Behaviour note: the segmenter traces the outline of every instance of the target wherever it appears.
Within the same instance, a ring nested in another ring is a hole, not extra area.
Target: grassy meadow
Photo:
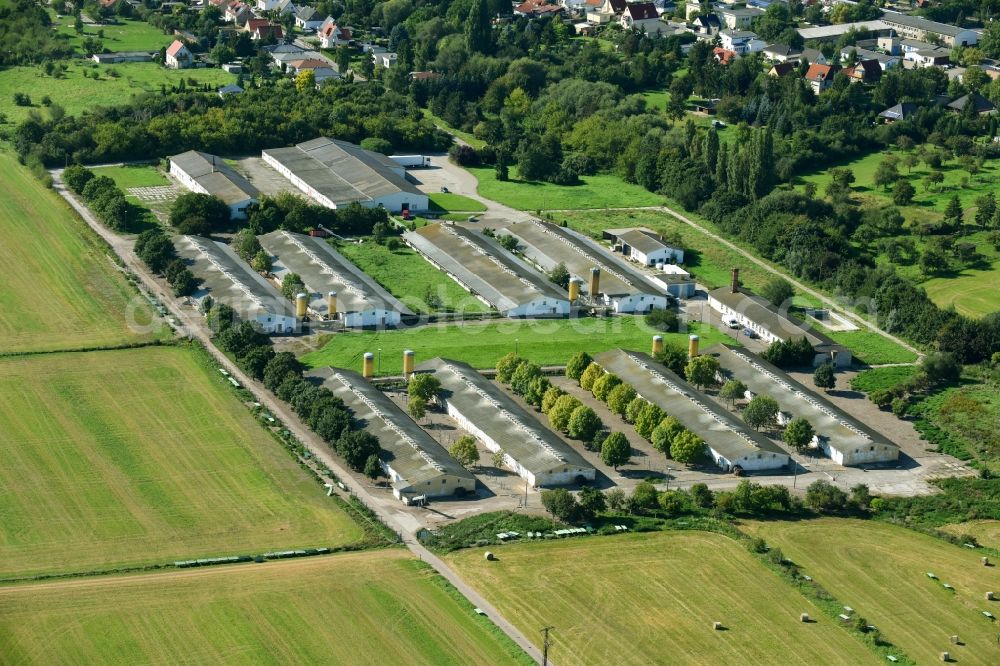
[[[83,571],[203,557],[257,553],[267,550],[340,545],[361,539],[362,530],[330,501],[314,480],[253,419],[203,353],[185,347],[151,347],[140,349],[34,356],[0,359],[0,513],[0,578],[50,572]]]
[[[143,93],[159,93],[162,85],[170,88],[184,81],[187,86],[207,84],[214,89],[236,81],[236,76],[216,68],[172,70],[151,62],[122,63],[110,65],[99,65],[91,61],[71,60],[63,62],[68,66],[63,78],[48,77],[39,66],[15,66],[0,70],[0,90],[9,91],[0,97],[0,110],[10,122],[17,123],[27,118],[29,111],[34,110],[46,118],[48,111],[41,103],[41,98],[46,95],[70,116],[99,107],[108,107],[126,103],[135,95]],[[23,92],[31,95],[32,107],[15,106],[12,97],[13,92]],[[83,72],[87,72],[89,78],[84,78]]]
[[[146,301],[133,291],[111,261],[110,252],[58,195],[47,189],[8,153],[0,152],[0,269],[5,278],[0,292],[0,353],[84,348],[138,342],[169,334],[168,330],[158,325],[153,333],[129,330],[128,320],[147,328],[154,316]]]
[[[477,368],[492,368],[501,357],[515,350],[533,362],[543,365],[563,365],[575,351],[585,350],[592,354],[618,347],[641,351],[650,351],[652,335],[663,334],[666,342],[686,347],[688,333],[661,333],[646,326],[642,317],[623,316],[604,319],[503,320],[494,322],[430,325],[408,330],[372,332],[346,332],[332,335],[322,349],[305,355],[301,360],[312,367],[334,366],[354,369],[360,367],[363,353],[381,351],[381,373],[387,375],[400,374],[402,367],[402,352],[408,348],[416,352],[417,363],[439,356],[466,362]],[[690,332],[699,333],[703,347],[722,342],[737,344],[733,339],[714,329],[693,325]]]
[[[817,607],[753,558],[742,545],[720,534],[688,531],[637,534],[506,545],[495,550],[498,561],[486,562],[482,549],[460,550],[445,558],[471,584],[527,635],[536,635],[539,627],[553,625],[551,657],[559,665],[672,663],[733,664],[869,664],[879,663],[863,644],[825,618]],[[799,622],[802,611],[818,620],[808,624]],[[722,622],[727,631],[713,631],[714,621]]]
[[[488,312],[490,307],[474,297],[446,274],[424,259],[420,254],[402,244],[395,250],[367,240],[362,244],[342,243],[337,246],[337,250],[373,278],[388,291],[415,312],[439,311]],[[440,301],[437,307],[429,308],[427,302],[428,291]]]
[[[482,203],[476,200],[466,196],[452,193],[430,193],[428,196],[433,207],[440,211],[455,212],[482,212],[486,210],[486,206]]]
[[[771,546],[776,546],[837,598],[880,629],[893,642],[919,663],[938,663],[940,652],[949,651],[959,664],[997,664],[997,623],[981,615],[985,609],[1000,615],[999,602],[984,601],[984,592],[1000,590],[1000,569],[983,567],[977,552],[919,533],[883,523],[830,518],[812,521],[760,523],[749,526],[750,530],[766,539]],[[950,643],[950,635],[958,635],[964,644],[956,646]],[[953,585],[954,592],[943,588],[944,582]],[[935,573],[937,580],[927,577],[928,572]]]
[[[431,569],[400,548],[323,557],[112,578],[88,579],[0,588],[0,660],[8,663],[190,664],[415,664],[433,666],[472,664],[529,664],[534,663],[488,620],[475,614],[467,601],[458,598]]]
[[[155,51],[172,43],[176,37],[166,33],[144,21],[119,18],[116,23],[100,25],[84,23],[82,34],[77,34],[74,28],[74,17],[68,15],[57,18],[53,14],[53,25],[57,34],[65,36],[70,44],[82,51],[82,44],[85,39],[92,38],[101,41],[105,49],[111,52],[128,51]]]
[[[528,182],[517,180],[517,167],[510,167],[509,181],[497,181],[493,167],[477,167],[467,169],[478,179],[478,193],[482,196],[519,210],[564,210],[643,207],[661,205],[664,198],[646,190],[638,185],[627,183],[615,175],[603,174],[582,177],[583,184],[572,186],[558,185],[545,182]]]

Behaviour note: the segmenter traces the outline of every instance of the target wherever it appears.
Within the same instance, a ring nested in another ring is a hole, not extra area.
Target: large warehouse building
[[[433,264],[444,271],[463,287],[495,309],[510,317],[567,316],[571,310],[567,295],[533,269],[501,247],[495,240],[463,227],[445,223],[428,225],[404,234],[403,239]]]
[[[617,349],[597,354],[594,359],[605,371],[616,375],[633,388],[639,396],[661,408],[664,412],[677,418],[685,428],[694,433],[704,441],[715,463],[724,471],[731,471],[737,466],[746,471],[772,470],[785,467],[791,458],[784,450],[759,433],[747,429],[729,414],[715,406],[692,386],[645,354]]]
[[[847,367],[852,364],[853,354],[850,349],[834,342],[822,333],[805,327],[774,306],[768,301],[747,291],[739,286],[738,269],[732,269],[731,286],[718,288],[709,292],[708,299],[709,306],[725,318],[734,318],[739,326],[752,330],[765,342],[785,341],[804,337],[815,349],[814,367],[829,362],[838,367]]]
[[[467,495],[475,492],[476,478],[466,469],[386,395],[357,373],[343,369],[325,368],[310,372],[307,377],[317,378],[352,410],[356,419],[362,422],[366,430],[377,438],[382,449],[380,460],[384,471],[391,480],[394,496],[407,504],[420,497],[426,498]]]
[[[560,263],[564,264],[571,275],[583,282],[581,292],[588,296],[592,304],[612,308],[619,313],[644,313],[654,309],[661,309],[667,306],[666,289],[658,287],[628,264],[591,240],[564,227],[539,221],[527,221],[513,224],[501,231],[515,237],[525,257],[547,272]]]
[[[289,148],[266,149],[262,153],[262,159],[308,196],[321,205],[334,209],[356,202],[370,208],[381,206],[391,212],[428,210],[429,198],[406,179],[405,168],[387,157],[347,142],[321,137]]]
[[[245,178],[234,170],[221,158],[210,154],[192,150],[169,158],[170,166],[169,173],[191,191],[216,196],[229,206],[231,219],[245,219],[247,207],[259,200],[259,191]]]
[[[290,334],[298,331],[298,323],[291,304],[282,294],[244,262],[235,253],[228,245],[195,236],[179,236],[173,240],[178,257],[185,260],[193,274],[203,282],[194,297],[200,300],[209,295],[214,301],[230,306],[242,320],[257,323],[263,332],[270,334]]]
[[[440,380],[442,388],[441,395],[449,415],[464,429],[479,439],[493,452],[504,451],[506,465],[533,486],[540,487],[571,484],[595,480],[596,471],[580,454],[541,424],[506,394],[468,364],[436,357],[416,367],[418,372],[432,372]]]
[[[309,308],[320,316],[328,318],[332,315],[340,318],[346,328],[370,327],[396,327],[400,322],[401,316],[413,314],[405,306],[321,238],[279,230],[259,237],[260,244],[272,258],[272,271],[280,281],[288,273],[298,273],[309,292]]]
[[[759,394],[768,395],[776,400],[781,411],[781,421],[786,423],[794,418],[806,418],[816,431],[815,445],[825,452],[833,461],[845,466],[896,461],[899,455],[899,447],[860,422],[850,417],[821,396],[811,391],[776,367],[749,352],[726,345],[717,345],[704,352],[719,359],[723,379],[736,378],[747,386],[747,399]]]

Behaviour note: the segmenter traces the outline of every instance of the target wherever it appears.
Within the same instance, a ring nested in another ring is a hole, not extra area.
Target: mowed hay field
[[[404,549],[395,549],[277,562],[0,588],[0,662],[24,664],[391,664],[528,664],[533,663],[485,619],[474,614],[468,602],[453,599],[427,565],[413,559]]]
[[[940,530],[957,535],[970,535],[974,537],[981,546],[1000,550],[1000,520],[974,520],[960,523],[942,526]]]
[[[48,190],[8,153],[0,151],[0,276],[0,352],[42,351],[112,345],[140,341],[167,334],[167,329],[158,327],[156,332],[132,331],[126,323],[129,317],[144,327],[152,321],[152,312],[145,300],[135,294],[107,257],[109,252],[76,215],[56,194]]]
[[[949,651],[960,664],[1000,664],[999,626],[981,614],[985,609],[1000,616],[1000,603],[984,600],[985,591],[1000,591],[1000,568],[981,566],[980,553],[903,528],[875,522],[835,519],[823,519],[793,523],[762,523],[752,525],[751,530],[765,538],[770,545],[778,547],[840,601],[852,607],[920,664],[938,662],[941,651]],[[950,635],[959,635],[964,645],[950,645]],[[954,586],[955,592],[943,589],[943,582]],[[939,580],[928,579],[927,572],[933,572]]]
[[[152,347],[119,351],[67,353],[0,359],[0,579],[50,572],[83,571],[201,557],[260,553],[268,550],[341,545],[361,539],[362,529],[330,500],[319,485],[258,425],[199,351],[180,347]]]
[[[754,559],[742,545],[721,534],[694,531],[649,533],[511,545],[495,549],[499,561],[485,562],[482,548],[459,551],[446,558],[463,577],[527,635],[536,635],[540,627],[554,625],[552,659],[561,666],[573,664],[870,664],[879,662],[866,646],[823,616],[817,607]],[[807,625],[798,621],[804,611],[819,621]],[[720,620],[728,630],[714,631],[711,624]]]

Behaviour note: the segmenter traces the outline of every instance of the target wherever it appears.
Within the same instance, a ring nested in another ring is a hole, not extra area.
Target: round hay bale
[[[991,591],[987,591],[985,594],[985,599],[990,601],[995,600],[995,593]]]
[[[989,567],[990,563],[989,558],[984,556],[981,561],[982,561],[983,566],[985,566]]]
[[[940,655],[940,660],[943,662],[948,662],[951,660],[950,653],[948,652],[942,652]]]
[[[486,551],[485,555],[485,559],[488,561],[492,561],[495,559],[494,554],[490,551]]]
[[[713,622],[713,630],[719,631],[723,629],[723,625],[721,622],[715,621],[717,622]]]
[[[800,622],[807,623],[811,621],[810,617],[808,613],[801,613],[800,616]]]

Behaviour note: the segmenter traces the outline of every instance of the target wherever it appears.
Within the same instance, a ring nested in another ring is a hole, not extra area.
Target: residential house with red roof
[[[811,64],[804,78],[808,81],[814,92],[818,94],[832,86],[833,81],[835,74],[839,71],[839,67],[835,65]]]
[[[193,62],[193,55],[181,40],[174,40],[170,46],[166,49],[164,65],[169,68],[178,69],[187,68],[191,66]]]

